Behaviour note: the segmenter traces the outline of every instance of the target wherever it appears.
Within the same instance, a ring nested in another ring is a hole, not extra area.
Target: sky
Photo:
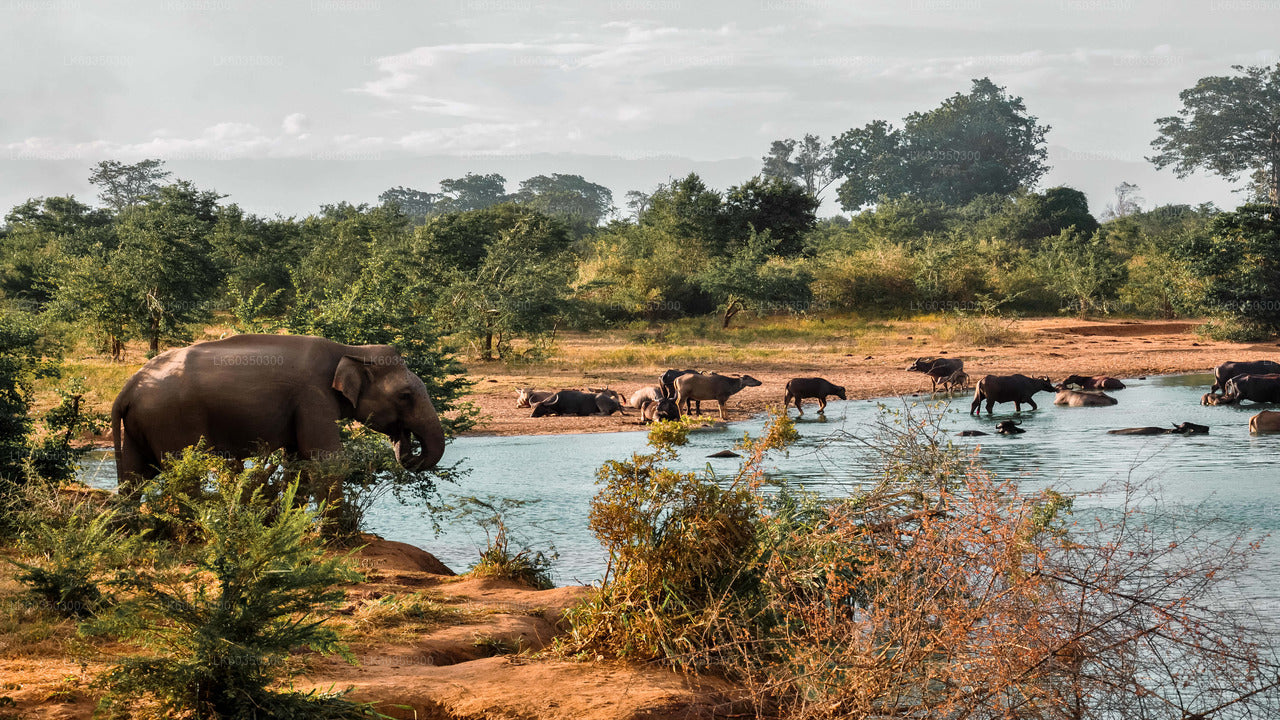
[[[618,206],[628,190],[646,190],[692,171],[722,190],[756,175],[772,140],[813,133],[828,139],[878,118],[897,123],[910,112],[928,110],[985,75],[1023,99],[1029,113],[1048,126],[1049,171],[1038,187],[1069,185],[1085,191],[1098,215],[1121,181],[1138,184],[1146,205],[1207,202],[1231,208],[1243,201],[1230,182],[1204,173],[1181,179],[1146,162],[1158,119],[1180,109],[1178,94],[1204,76],[1230,74],[1232,65],[1271,65],[1280,60],[1280,0],[1147,1],[1143,0],[922,0],[859,2],[827,0],[604,0],[572,3],[535,0],[445,0],[439,3],[374,0],[96,2],[89,0],[0,0],[0,209],[36,196],[72,194],[93,201],[89,169],[100,160],[162,158],[175,174],[260,214],[306,215],[328,202],[370,202],[393,185],[435,191],[440,180],[469,172],[502,173],[513,192],[521,180],[537,174],[574,173],[611,188]],[[823,214],[838,213],[832,188],[824,196]]]

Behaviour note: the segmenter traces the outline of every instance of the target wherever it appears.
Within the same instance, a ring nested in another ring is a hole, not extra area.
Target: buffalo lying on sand
[[[802,399],[815,398],[819,401],[819,414],[824,414],[828,396],[835,396],[842,400],[847,399],[845,388],[834,384],[822,378],[811,377],[809,378],[793,378],[786,383],[784,398],[784,409],[793,402],[800,415],[804,415],[801,405]]]
[[[978,382],[970,411],[971,415],[978,415],[980,406],[985,399],[987,413],[992,415],[992,409],[995,403],[1014,402],[1016,411],[1021,411],[1021,403],[1028,403],[1033,411],[1038,408],[1032,397],[1037,392],[1055,392],[1057,388],[1046,378],[1033,378],[1018,374],[1007,376],[987,375]]]
[[[1208,426],[1188,422],[1184,422],[1169,428],[1151,426],[1120,429],[1107,431],[1107,434],[1120,435],[1153,435],[1176,434],[1184,435],[1201,434],[1206,434],[1210,431]]]
[[[552,391],[536,391],[530,387],[524,388],[515,388],[516,394],[516,408],[530,408],[532,405],[542,401],[554,394]]]
[[[679,408],[675,401],[669,398],[660,398],[656,400],[645,400],[639,407],[642,424],[648,424],[655,421],[664,420],[678,420],[680,416]]]
[[[955,372],[963,370],[963,360],[951,358],[919,358],[905,370],[924,373],[929,376],[932,382],[932,391],[936,391],[939,381],[952,376]]]
[[[666,397],[661,387],[656,385],[641,388],[632,393],[628,401],[630,406],[635,408],[639,408],[646,402],[655,402]]]
[[[1064,387],[1069,388],[1076,386],[1083,390],[1112,390],[1125,389],[1125,384],[1116,378],[1108,376],[1094,376],[1070,375],[1061,383]]]
[[[550,397],[534,405],[531,417],[540,417],[548,415],[611,415],[616,412],[626,415],[615,395],[569,390],[561,390]]]

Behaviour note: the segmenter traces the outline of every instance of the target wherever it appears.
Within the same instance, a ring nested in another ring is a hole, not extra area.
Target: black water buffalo
[[[664,396],[672,399],[676,398],[675,382],[677,378],[687,375],[703,375],[700,371],[689,369],[683,370],[669,369],[660,376],[659,386],[662,390]],[[695,401],[695,405],[698,414],[701,414],[700,405],[700,401]],[[684,410],[688,411],[687,406]]]
[[[572,390],[561,390],[550,397],[534,405],[531,417],[540,417],[548,415],[611,415],[615,412],[625,414],[620,404],[614,396],[608,394],[594,393]]]
[[[1259,361],[1233,361],[1225,362],[1215,368],[1214,375],[1215,381],[1211,388],[1211,394],[1220,390],[1225,391],[1226,382],[1237,375],[1250,374],[1273,374],[1280,373],[1280,363],[1268,360]]]
[[[1064,387],[1069,388],[1073,386],[1077,386],[1083,390],[1112,390],[1125,389],[1125,384],[1117,378],[1106,376],[1094,376],[1070,375],[1061,383]]]
[[[1280,403],[1280,372],[1272,374],[1254,374],[1236,375],[1226,381],[1222,397],[1218,402],[1225,403],[1232,402],[1251,401],[1257,403]]]
[[[1118,404],[1117,400],[1100,391],[1085,391],[1066,389],[1064,384],[1058,392],[1054,401],[1055,405],[1074,407],[1097,407],[1110,406]]]
[[[1038,408],[1032,397],[1038,391],[1055,392],[1057,388],[1046,378],[1033,378],[1018,374],[1007,376],[986,375],[978,382],[970,411],[972,415],[978,416],[981,403],[985,400],[987,413],[991,414],[995,403],[1014,402],[1016,411],[1021,411],[1021,403],[1028,403],[1033,411]]]
[[[1234,400],[1225,396],[1212,393],[1205,393],[1201,399],[1201,404],[1207,406],[1227,405],[1232,404]]]
[[[678,420],[680,416],[679,408],[675,401],[669,398],[661,398],[656,400],[644,400],[639,408],[642,423],[647,424],[660,420]]]
[[[1012,420],[1006,420],[997,424],[996,429],[997,433],[1009,435],[1016,434],[1021,434],[1027,431],[1019,426],[1020,424]]]
[[[963,371],[963,360],[952,358],[919,358],[905,370],[924,373],[929,376],[932,382],[932,390],[936,391],[939,381],[949,377],[958,371]]]
[[[811,377],[809,378],[793,378],[786,383],[784,398],[784,409],[793,402],[799,413],[803,415],[801,404],[802,399],[815,398],[819,401],[819,413],[824,414],[827,396],[835,396],[842,400],[847,399],[845,388],[834,384],[822,378]]]
[[[1208,426],[1188,422],[1184,422],[1169,428],[1157,427],[1153,426],[1128,428],[1107,431],[1107,434],[1120,435],[1153,435],[1176,434],[1184,435],[1199,434],[1206,434],[1210,431]]]

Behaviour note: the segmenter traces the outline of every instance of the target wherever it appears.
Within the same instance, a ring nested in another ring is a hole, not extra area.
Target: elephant
[[[337,420],[351,418],[391,438],[398,462],[408,470],[424,470],[436,466],[445,451],[445,434],[424,382],[407,367],[395,348],[384,345],[351,346],[312,336],[242,335],[166,351],[150,360],[128,380],[114,402],[111,414],[118,483],[123,494],[133,491],[139,481],[154,477],[164,456],[204,440],[211,450],[242,460],[263,449],[282,449],[292,456],[311,460],[342,449]],[[327,499],[334,499],[337,487],[329,487]]]

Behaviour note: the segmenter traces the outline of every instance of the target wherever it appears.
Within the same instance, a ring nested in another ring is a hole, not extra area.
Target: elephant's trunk
[[[399,436],[393,440],[397,461],[406,469],[416,471],[429,469],[437,465],[443,455],[445,447],[445,438],[443,429],[433,407],[429,407],[422,421],[406,427]]]

